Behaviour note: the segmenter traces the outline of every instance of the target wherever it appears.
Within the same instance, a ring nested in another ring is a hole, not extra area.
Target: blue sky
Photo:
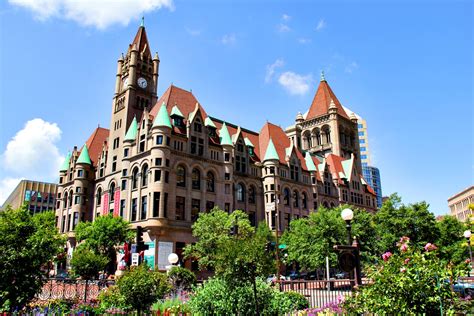
[[[469,1],[364,1],[182,1],[162,0],[134,1],[11,0],[0,3],[0,204],[20,178],[36,178],[47,181],[56,181],[58,161],[75,145],[81,146],[97,125],[108,127],[115,80],[116,60],[132,40],[143,14],[152,51],[158,51],[161,58],[159,88],[160,94],[172,83],[193,92],[209,114],[259,132],[266,119],[285,128],[293,122],[298,111],[305,112],[309,107],[319,82],[320,71],[325,70],[327,80],[340,101],[367,120],[372,159],[381,172],[384,196],[397,191],[406,203],[426,200],[435,214],[448,213],[447,198],[474,183],[473,75],[473,4]]]

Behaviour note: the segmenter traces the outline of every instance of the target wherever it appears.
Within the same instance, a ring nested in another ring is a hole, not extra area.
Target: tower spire
[[[321,76],[320,81],[326,81],[325,77],[324,70],[321,71]]]
[[[142,16],[141,21],[141,25],[139,26],[144,27],[144,16]]]

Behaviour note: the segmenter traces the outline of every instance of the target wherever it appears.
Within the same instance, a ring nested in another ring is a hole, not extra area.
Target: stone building
[[[474,186],[471,186],[447,199],[451,215],[456,217],[459,221],[467,221],[470,217],[472,221],[473,213],[474,215],[474,210],[470,209],[468,205],[474,205]]]
[[[294,125],[285,130],[267,121],[259,132],[252,131],[209,115],[192,93],[172,85],[158,98],[157,91],[160,60],[157,53],[152,57],[144,26],[141,26],[127,52],[118,59],[115,90],[111,111],[111,129],[97,128],[81,148],[74,148],[61,169],[57,208],[58,228],[69,236],[69,247],[75,247],[73,231],[79,221],[92,220],[104,214],[113,214],[130,221],[133,227],[140,226],[147,228],[155,262],[161,269],[168,251],[174,251],[179,255],[186,244],[194,242],[190,228],[200,213],[218,207],[229,212],[236,209],[244,210],[253,224],[264,220],[274,229],[279,217],[281,230],[286,228],[292,219],[306,216],[320,206],[332,207],[345,203],[372,211],[376,210],[375,193],[362,176],[359,146],[357,139],[357,119],[347,114],[323,77],[306,117],[298,114]]]

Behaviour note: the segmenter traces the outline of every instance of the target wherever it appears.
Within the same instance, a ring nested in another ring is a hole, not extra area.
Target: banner
[[[106,215],[108,214],[109,204],[109,197],[108,192],[106,192],[103,194],[102,201],[102,215]]]
[[[149,249],[144,251],[144,262],[152,269],[154,269],[155,265],[155,242],[153,239],[151,242],[147,242],[144,244],[149,246]]]
[[[159,243],[158,241],[158,269],[161,270],[166,270],[166,267],[170,265],[168,261],[168,255],[172,253],[173,251],[173,242],[164,242],[160,241]]]
[[[115,217],[119,216],[120,200],[120,190],[116,190],[114,193],[114,207],[113,216]]]

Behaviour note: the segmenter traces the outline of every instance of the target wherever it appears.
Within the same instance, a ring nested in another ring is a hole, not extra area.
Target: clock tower
[[[128,50],[125,56],[122,54],[118,60],[116,76],[115,92],[113,97],[110,130],[108,142],[107,174],[115,172],[120,168],[111,168],[113,157],[117,161],[121,161],[122,155],[120,152],[125,135],[130,125],[134,119],[140,120],[144,111],[150,110],[157,100],[157,91],[159,67],[160,60],[157,53],[152,56],[143,21],[137,32],[133,41],[129,46]]]

